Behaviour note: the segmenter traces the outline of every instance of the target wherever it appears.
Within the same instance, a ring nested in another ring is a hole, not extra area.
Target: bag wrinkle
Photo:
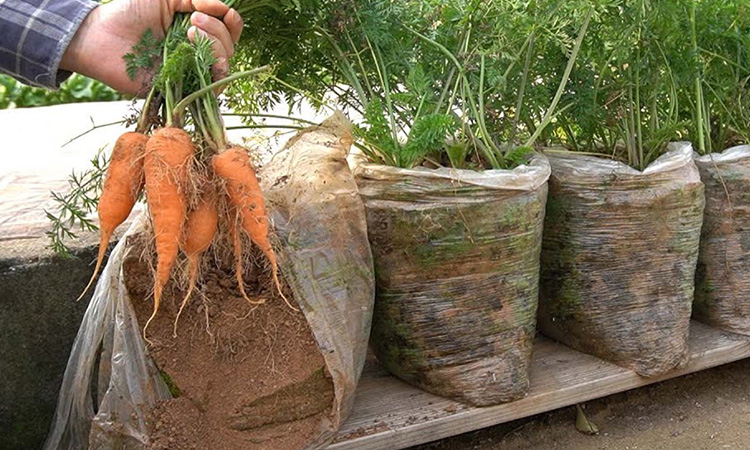
[[[394,375],[426,391],[474,405],[492,405],[524,397],[529,385],[528,371],[535,332],[541,238],[549,165],[544,155],[535,155],[529,164],[512,170],[475,172],[450,169],[406,169],[370,164],[359,158],[354,160],[354,173],[366,208],[370,241],[375,262],[377,291],[371,345],[380,362]]]
[[[671,143],[668,151],[642,172],[621,163],[583,155],[549,155],[552,170],[543,245],[539,324],[542,333],[571,347],[633,370],[643,376],[657,376],[687,364],[688,338],[701,226],[703,221],[704,191],[689,143]]]

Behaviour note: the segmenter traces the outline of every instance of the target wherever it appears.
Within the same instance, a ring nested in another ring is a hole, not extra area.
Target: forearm
[[[99,4],[91,0],[6,0],[0,3],[0,72],[8,74],[29,85],[45,87],[56,87],[71,74],[61,64],[64,55],[79,28],[89,14]]]

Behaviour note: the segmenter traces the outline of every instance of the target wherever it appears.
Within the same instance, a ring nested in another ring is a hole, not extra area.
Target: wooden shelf
[[[750,357],[750,338],[724,332],[693,321],[690,338],[691,360],[686,367],[658,378],[645,379],[630,371],[576,351],[542,337],[536,342],[531,371],[531,387],[528,397],[511,403],[483,408],[470,407],[420,391],[394,378],[377,365],[377,361],[369,361],[357,391],[354,409],[348,421],[344,424],[330,450],[392,450],[406,448],[598,398]]]

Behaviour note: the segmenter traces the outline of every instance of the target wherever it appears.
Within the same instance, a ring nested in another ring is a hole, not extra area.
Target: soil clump
[[[270,271],[265,268],[265,259],[257,252],[244,264],[246,291],[252,300],[266,300],[263,305],[251,305],[242,298],[232,271],[232,255],[227,251],[210,250],[207,255],[199,285],[180,317],[176,338],[173,333],[176,316],[185,293],[179,276],[167,285],[159,312],[147,331],[150,354],[175,398],[161,403],[147,417],[152,449],[164,450],[201,449],[210,448],[214,450],[256,449],[295,450],[303,448],[318,435],[322,420],[332,412],[333,385],[316,342],[303,314],[288,307],[275,290]],[[145,238],[136,236],[129,243],[131,248],[123,267],[125,282],[141,327],[152,313],[153,264],[146,255],[151,254]],[[291,290],[285,288],[285,297],[292,299]]]

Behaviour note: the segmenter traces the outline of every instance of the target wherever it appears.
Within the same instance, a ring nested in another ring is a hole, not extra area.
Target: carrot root
[[[199,259],[200,255],[191,255],[188,260],[189,284],[188,290],[182,302],[175,319],[173,331],[173,337],[177,337],[177,332],[179,319],[191,296],[196,284],[199,265]]]
[[[160,304],[162,292],[162,285],[156,284],[154,292],[154,308],[152,314],[145,324],[143,331],[143,337],[145,341],[149,344],[153,345],[153,341],[149,340],[147,336],[147,330],[157,314]]]
[[[283,293],[282,290],[278,275],[278,269],[274,266],[272,269],[272,276],[278,292],[288,307],[294,311],[298,312],[301,311],[290,303],[290,302]]]
[[[154,282],[154,311],[143,330],[144,338],[147,342],[152,343],[146,337],[146,330],[157,314],[160,305],[163,289],[170,277],[172,269],[177,258],[187,213],[187,202],[186,193],[189,175],[189,163],[194,153],[194,147],[191,138],[184,130],[166,127],[156,131],[148,141],[144,162],[146,193],[152,218],[157,258],[157,264]]]
[[[294,311],[298,312],[301,311],[290,303],[290,302],[283,293],[280,281],[278,274],[278,265],[276,261],[275,253],[271,250],[270,252],[264,250],[264,253],[271,264],[272,268],[272,276],[278,293],[282,298],[288,307]]]
[[[270,244],[268,219],[264,199],[255,172],[246,150],[240,147],[234,147],[212,158],[212,166],[215,173],[226,182],[226,191],[230,202],[238,213],[241,226],[248,235],[253,243],[259,247],[272,265],[272,274],[277,290],[288,306],[295,311],[300,311],[290,303],[282,291],[275,254]],[[238,237],[233,237],[237,246]]]
[[[84,297],[90,288],[93,284],[98,274],[102,264],[111,235],[110,233],[106,233],[102,231],[100,239],[97,262],[92,276],[84,290],[76,300],[77,303]]]
[[[251,300],[245,291],[243,278],[242,253],[242,247],[240,235],[236,226],[235,226],[230,219],[230,231],[232,238],[234,250],[235,266],[235,274],[239,289],[244,299],[251,305],[260,305],[265,303],[265,299],[257,300]]]
[[[100,241],[97,261],[94,272],[89,282],[76,301],[80,301],[92,286],[101,267],[109,241],[116,228],[124,222],[130,214],[143,188],[144,182],[144,163],[143,159],[147,142],[149,138],[142,133],[128,132],[121,135],[117,140],[113,148],[98,207],[98,214],[100,222]]]
[[[218,211],[215,192],[208,182],[197,207],[190,212],[187,219],[182,247],[183,252],[187,255],[188,290],[182,302],[174,323],[173,337],[177,337],[177,331],[179,319],[190,298],[193,291],[196,286],[201,255],[210,247],[216,233],[218,224]]]

